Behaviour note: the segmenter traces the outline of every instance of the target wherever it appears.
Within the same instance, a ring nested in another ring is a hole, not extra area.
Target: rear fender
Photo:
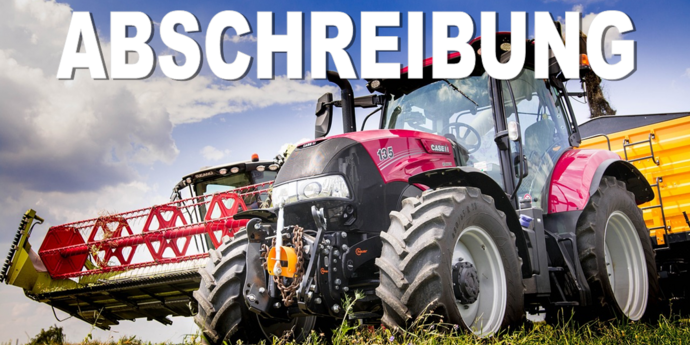
[[[620,159],[611,159],[603,162],[596,171],[590,187],[590,196],[595,193],[604,175],[616,177],[617,179],[626,183],[626,188],[635,195],[635,200],[637,205],[641,205],[654,199],[655,195],[653,190],[648,181],[640,171],[635,166],[628,162]]]
[[[408,182],[412,185],[419,184],[426,186],[432,189],[443,187],[449,187],[458,186],[479,188],[483,194],[491,196],[494,200],[496,208],[505,213],[507,224],[511,232],[515,234],[518,253],[523,260],[522,269],[523,278],[527,278],[532,277],[532,267],[527,240],[520,224],[518,216],[514,207],[501,187],[490,177],[484,173],[472,167],[454,167],[427,171],[410,177]]]
[[[602,150],[572,149],[564,153],[559,159],[554,168],[549,186],[548,201],[548,213],[554,213],[583,210],[587,204],[591,195],[595,193],[603,176],[606,175],[613,176],[626,183],[627,189],[634,194],[638,205],[653,200],[654,194],[651,187],[643,175],[631,164],[623,160],[614,152]]]

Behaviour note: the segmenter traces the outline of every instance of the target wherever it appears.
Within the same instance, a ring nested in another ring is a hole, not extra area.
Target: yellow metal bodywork
[[[651,185],[655,185],[660,177],[659,187],[666,223],[666,230],[664,226],[661,208],[654,208],[643,210],[644,219],[648,228],[662,227],[659,229],[650,231],[650,236],[656,239],[658,246],[666,243],[664,235],[688,232],[690,228],[686,222],[683,211],[690,213],[690,117],[683,117],[675,119],[613,133],[607,135],[610,142],[611,150],[625,159],[626,153],[628,161],[651,155],[650,145],[646,142],[624,148],[624,142],[633,143],[647,140],[651,138],[651,143],[654,153],[654,160],[650,158],[632,162],[646,178]],[[601,136],[583,140],[580,148],[608,150],[607,139]],[[659,198],[654,187],[655,199],[639,207],[642,208],[659,205]]]
[[[68,279],[60,280],[53,280],[48,273],[37,270],[31,260],[31,245],[28,241],[33,223],[36,221],[42,222],[43,220],[37,216],[35,210],[28,210],[25,214],[26,223],[21,230],[22,234],[17,246],[17,248],[11,260],[11,264],[8,270],[6,280],[7,284],[18,286],[25,290],[28,294],[35,295],[39,295],[46,292],[50,292],[73,289],[83,285]]]

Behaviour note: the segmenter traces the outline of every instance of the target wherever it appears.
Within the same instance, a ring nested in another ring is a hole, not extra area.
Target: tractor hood
[[[452,144],[444,137],[422,132],[405,130],[375,130],[348,133],[306,143],[296,148],[283,165],[274,184],[273,194],[275,198],[280,186],[295,193],[300,199],[285,205],[285,224],[299,224],[307,228],[314,222],[310,209],[312,205],[325,210],[329,229],[339,229],[345,231],[358,229],[366,232],[379,233],[387,228],[390,223],[388,215],[390,211],[400,209],[403,198],[421,194],[421,188],[408,184],[409,177],[433,169],[455,166]],[[305,191],[299,188],[312,184],[303,180],[315,180],[322,178],[334,178],[334,174],[342,178],[347,186],[346,197],[307,197]],[[351,210],[347,217],[343,218],[343,210]],[[287,187],[296,182],[294,190]]]
[[[407,182],[409,177],[421,172],[437,168],[455,166],[455,160],[451,143],[447,138],[433,134],[417,131],[395,129],[391,130],[376,130],[348,133],[308,142],[297,147],[283,166],[275,182],[275,186],[290,181],[324,174],[337,173],[343,174],[353,184],[360,176],[352,176],[354,169],[365,176],[377,175],[386,183],[396,181]]]

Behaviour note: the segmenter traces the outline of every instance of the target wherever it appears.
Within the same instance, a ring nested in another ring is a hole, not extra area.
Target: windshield
[[[207,195],[227,191],[246,186],[275,180],[277,173],[276,171],[260,171],[255,170],[242,174],[236,174],[228,176],[224,176],[209,180],[199,182],[194,185],[195,192],[197,196]],[[250,209],[260,208],[262,203],[268,196],[264,193],[260,194],[251,194],[244,197],[245,204]],[[266,186],[259,189],[265,189],[269,186]]]
[[[487,173],[500,185],[504,185],[498,154],[498,148],[494,141],[495,131],[494,117],[489,95],[489,76],[485,73],[480,76],[474,76],[462,79],[438,80],[389,101],[387,105],[384,120],[384,126],[388,129],[406,129],[422,131],[444,136],[462,146],[463,160],[467,164]]]

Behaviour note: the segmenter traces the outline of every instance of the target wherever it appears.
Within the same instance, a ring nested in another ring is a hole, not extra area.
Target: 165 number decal
[[[381,161],[382,161],[393,158],[394,156],[394,152],[392,146],[390,146],[386,148],[382,148],[378,150],[377,149],[377,154],[380,160]]]

